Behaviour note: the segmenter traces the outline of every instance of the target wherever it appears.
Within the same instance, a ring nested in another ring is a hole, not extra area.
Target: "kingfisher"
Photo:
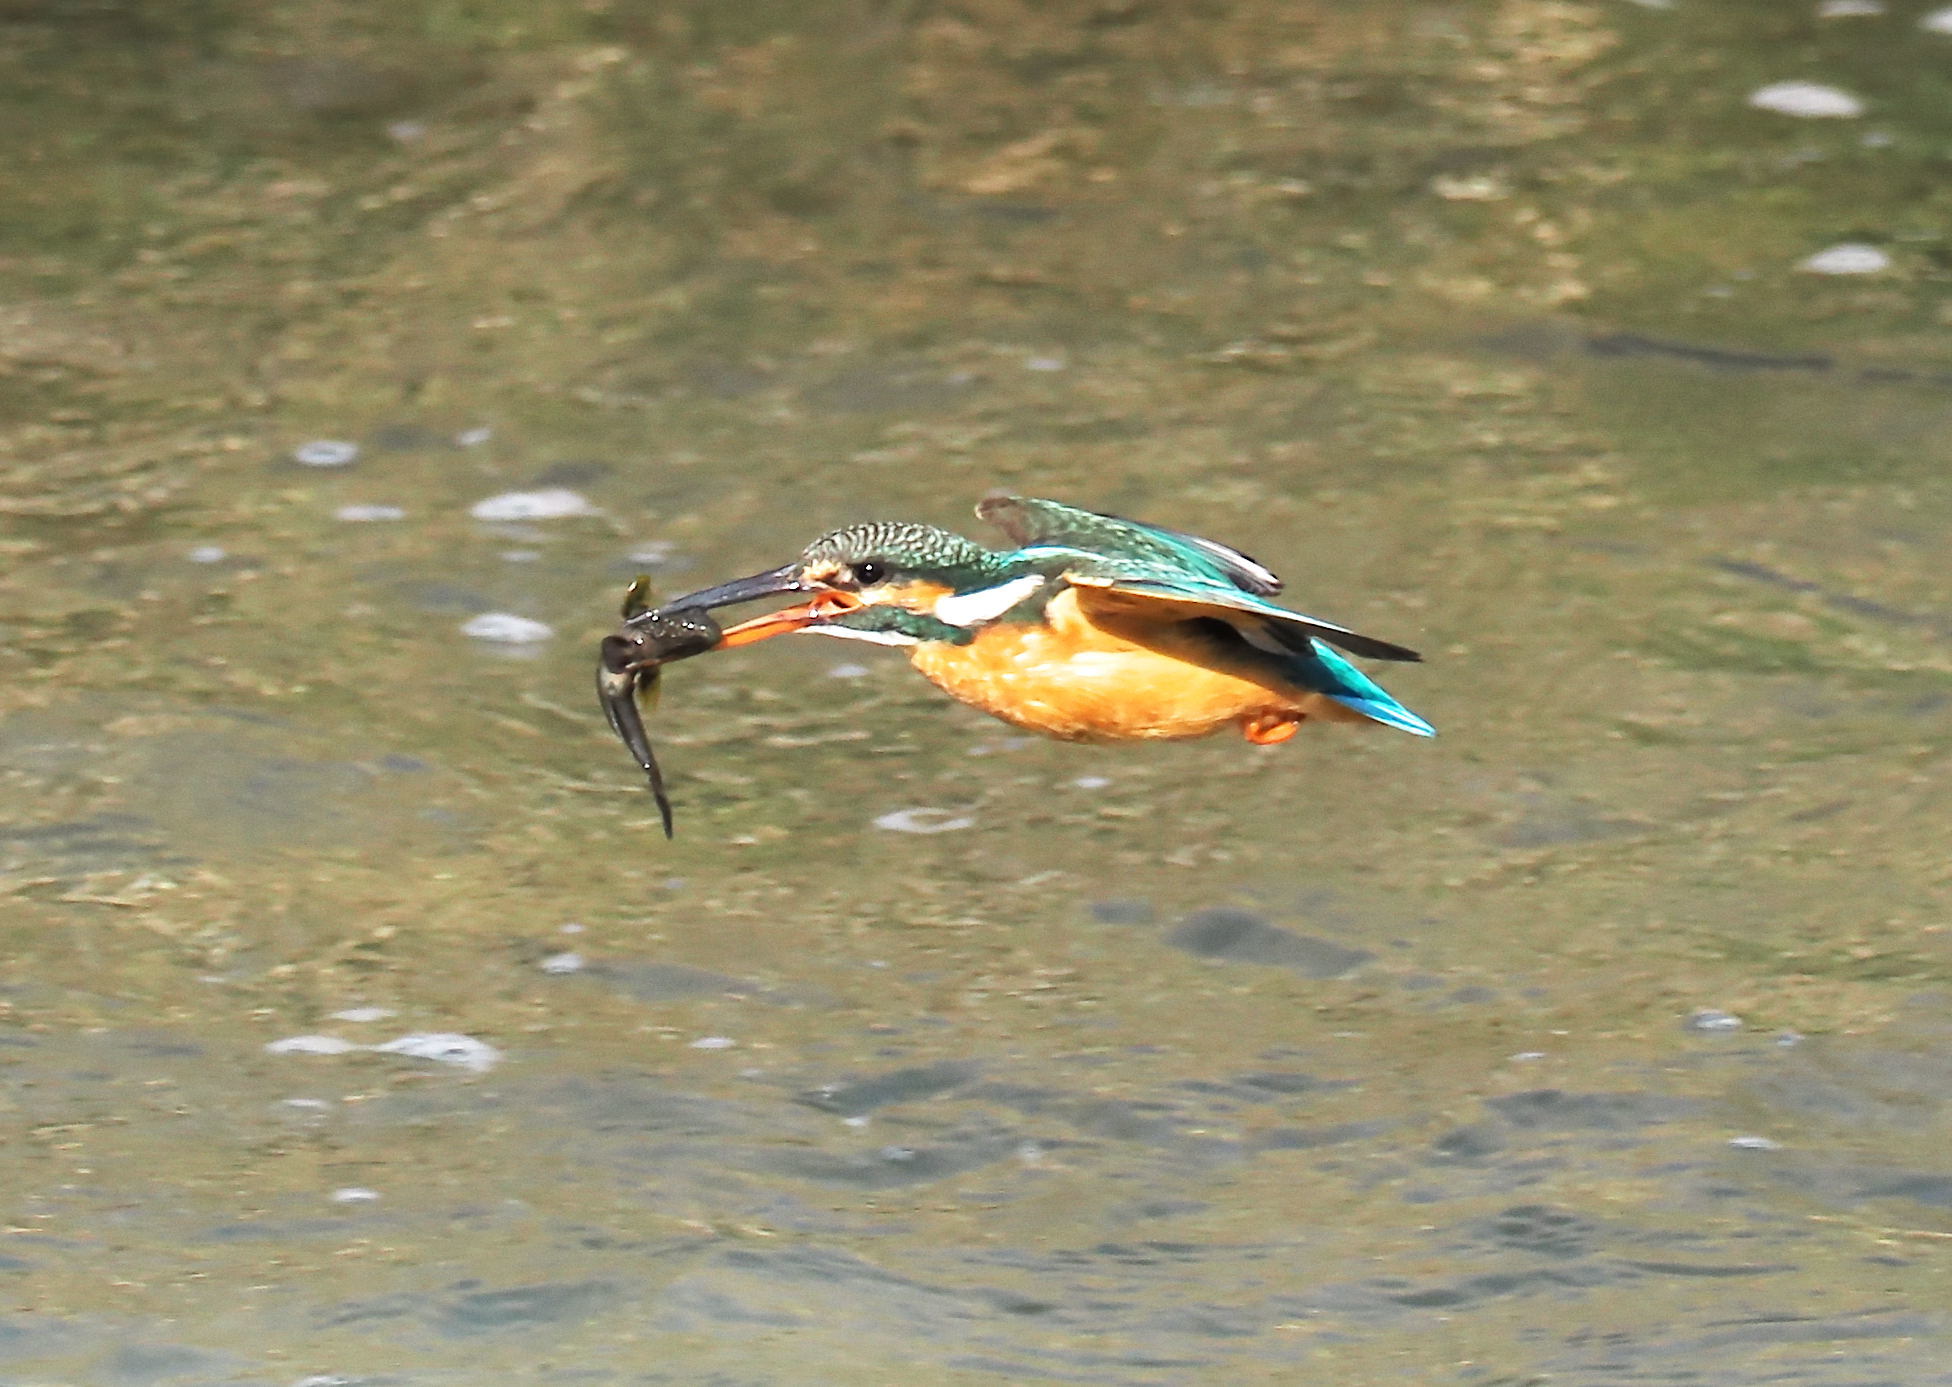
[[[1014,547],[993,550],[944,529],[917,523],[861,522],[822,535],[789,564],[681,597],[635,620],[664,620],[783,594],[804,597],[797,604],[715,631],[717,650],[800,632],[902,647],[918,672],[953,697],[1019,728],[1078,742],[1197,738],[1232,728],[1256,745],[1285,742],[1307,721],[1378,724],[1425,737],[1436,731],[1338,652],[1384,661],[1419,661],[1418,652],[1276,604],[1283,583],[1271,570],[1234,548],[1196,535],[1035,498],[992,494],[975,512],[1002,530]]]

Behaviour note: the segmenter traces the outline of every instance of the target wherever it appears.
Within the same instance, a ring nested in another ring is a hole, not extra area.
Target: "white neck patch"
[[[932,614],[940,621],[965,629],[996,619],[1043,586],[1046,581],[1044,575],[1030,574],[987,588],[968,593],[946,595],[935,602]]]
[[[815,634],[850,639],[891,646],[911,646],[921,643],[917,638],[892,630],[866,630],[837,625],[815,624],[800,628],[800,633]]]

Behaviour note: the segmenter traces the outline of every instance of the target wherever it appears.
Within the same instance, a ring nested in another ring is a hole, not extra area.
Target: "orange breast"
[[[911,663],[927,678],[958,699],[1017,726],[1067,740],[1167,739],[1200,737],[1236,724],[1257,740],[1277,740],[1307,716],[1361,722],[1360,716],[1310,691],[1294,687],[1249,658],[1229,658],[1194,627],[1175,622],[1145,621],[1114,612],[1090,610],[1073,587],[1058,594],[1047,606],[1047,623],[998,623],[984,629],[968,646],[928,643],[910,648]]]

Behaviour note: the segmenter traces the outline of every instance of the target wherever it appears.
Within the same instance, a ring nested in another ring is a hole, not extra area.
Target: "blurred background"
[[[0,1381],[25,1384],[928,1384],[1950,1382],[1947,919],[1952,573],[1952,14],[1907,0],[1368,0],[387,0],[0,0],[0,1207]],[[1388,681],[1440,738],[1319,730],[1288,744],[1087,748],[1029,740],[937,695],[887,651],[793,641],[674,667],[652,725],[678,805],[674,844],[592,701],[594,647],[637,571],[671,594],[784,561],[827,526],[878,516],[977,529],[968,507],[999,485],[1214,535],[1271,563],[1297,606],[1427,652]]]

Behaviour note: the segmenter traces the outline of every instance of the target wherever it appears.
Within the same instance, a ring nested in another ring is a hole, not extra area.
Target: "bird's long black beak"
[[[686,595],[626,623],[627,627],[643,622],[700,614],[716,608],[788,593],[812,593],[810,601],[771,612],[724,629],[714,649],[729,649],[797,631],[822,622],[840,612],[860,604],[856,597],[801,578],[798,564],[791,564]]]
[[[706,611],[778,595],[808,591],[809,587],[798,577],[799,565],[794,563],[685,595],[663,605],[658,611],[666,613],[678,611]]]

